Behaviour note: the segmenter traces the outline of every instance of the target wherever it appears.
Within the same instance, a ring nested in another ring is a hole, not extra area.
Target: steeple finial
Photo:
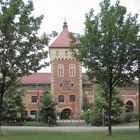
[[[68,27],[66,20],[66,19],[65,17],[63,25],[63,29],[67,29]]]

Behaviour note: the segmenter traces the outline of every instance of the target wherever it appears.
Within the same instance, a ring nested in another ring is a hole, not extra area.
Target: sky
[[[43,24],[42,22],[41,30],[42,32],[46,32],[48,33],[52,31],[53,30],[57,31],[59,34],[62,30],[62,28],[65,17],[68,24],[69,30],[70,31],[79,33],[83,33],[84,24],[83,24],[85,20],[85,13],[88,13],[92,7],[98,14],[99,10],[99,3],[103,0],[32,0],[34,3],[34,13],[37,17],[38,16],[42,14],[44,15]],[[123,6],[127,7],[128,12],[136,13],[140,14],[140,0],[120,0],[120,2]],[[111,3],[114,4],[116,0],[111,0]]]
[[[40,33],[46,32],[47,34],[50,33],[52,32],[50,31],[55,31],[59,33],[62,31],[62,28],[64,20],[66,19],[68,26],[69,31],[77,33],[83,33],[85,17],[85,14],[89,12],[91,8],[93,8],[96,14],[97,13],[100,11],[99,4],[102,0],[32,0],[34,4],[34,11],[33,13],[35,16],[44,15],[44,18],[41,25]],[[127,7],[127,12],[130,13],[130,12],[133,14],[140,14],[140,0],[120,0],[120,4],[126,7]],[[46,69],[42,69],[41,72],[50,72],[50,66],[49,68],[47,67]],[[115,0],[111,0],[111,3],[113,4],[117,1]],[[26,1],[28,0],[24,0]]]

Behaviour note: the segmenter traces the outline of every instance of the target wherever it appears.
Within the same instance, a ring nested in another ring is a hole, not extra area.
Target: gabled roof
[[[51,82],[51,74],[49,73],[34,73],[28,76],[24,76],[21,78],[21,82],[25,84],[39,83],[41,83],[50,84]]]
[[[60,47],[69,47],[70,45],[71,40],[69,36],[68,25],[67,27],[67,22],[64,22],[63,29],[59,36],[57,38],[50,46],[50,48],[54,48],[53,47],[55,48]]]

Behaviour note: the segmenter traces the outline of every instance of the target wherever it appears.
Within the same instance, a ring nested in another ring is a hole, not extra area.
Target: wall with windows
[[[65,58],[61,59],[57,59],[53,60],[52,66],[53,64],[52,74],[51,72],[53,78],[52,83],[52,93],[55,101],[56,100],[58,102],[58,106],[57,111],[58,109],[61,113],[62,108],[64,108],[64,106],[71,107],[72,102],[75,102],[76,108],[78,113],[81,109],[81,101],[82,87],[81,64],[75,60],[71,58],[67,59],[69,58],[64,59]]]
[[[128,109],[126,108],[130,105],[130,101],[133,105],[133,109],[131,108],[131,111],[138,112],[138,87],[121,87],[123,88],[119,88],[120,94],[121,92],[121,97],[124,102],[125,106],[125,109]],[[125,111],[129,112],[127,111],[130,110],[130,109],[129,109]]]
[[[42,99],[42,94],[46,91],[50,91],[51,89],[51,84],[43,83],[45,84],[37,83],[39,84],[35,83],[37,84],[34,83],[33,85],[35,86],[31,86],[32,84],[23,84],[23,85],[27,90],[28,91],[27,94],[26,93],[23,99],[23,101],[25,105],[26,110],[26,114],[29,118],[30,117],[34,119],[37,119],[37,112]],[[38,86],[39,85],[41,86]]]
[[[56,49],[51,48],[50,54],[51,60],[58,59],[63,59],[68,58],[68,59],[72,57],[72,51],[71,53],[70,49],[67,48],[67,50],[64,48],[57,48],[59,49],[55,48]]]

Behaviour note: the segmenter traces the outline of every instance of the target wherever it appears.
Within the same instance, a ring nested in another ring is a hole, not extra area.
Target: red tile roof
[[[68,23],[64,22],[63,30],[62,31],[55,41],[50,45],[51,49],[53,47],[69,47],[70,45],[71,40],[69,36],[69,32],[68,29],[67,24]]]
[[[25,76],[21,78],[21,82],[24,83],[28,84],[35,83],[51,83],[51,73],[34,73],[28,76]]]

